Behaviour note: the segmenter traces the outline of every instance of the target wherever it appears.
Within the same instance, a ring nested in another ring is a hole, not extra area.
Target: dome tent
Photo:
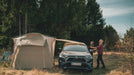
[[[14,50],[12,63],[12,67],[15,69],[25,69],[40,68],[52,68],[54,64],[53,61],[54,63],[53,57],[54,59],[55,43],[56,39],[52,37],[45,36],[39,33],[30,33],[28,34],[27,34],[23,36],[16,38],[12,39],[14,40]]]

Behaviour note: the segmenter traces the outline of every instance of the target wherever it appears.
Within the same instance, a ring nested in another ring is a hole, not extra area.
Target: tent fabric
[[[27,34],[21,37],[15,38],[14,39],[14,51],[13,56],[12,67],[15,69],[25,69],[40,68],[52,68],[54,65],[53,61],[54,63],[53,57],[54,59],[55,40],[56,42],[55,38],[51,37],[45,36],[39,33],[31,33]]]
[[[36,68],[40,69],[41,67],[41,69],[45,68],[49,68],[53,67],[52,60],[50,59],[52,59],[50,55],[51,55],[49,52],[48,46],[45,47],[41,46],[22,46],[20,47],[19,47],[18,51],[19,49],[19,51],[17,55],[16,61],[15,64],[15,68],[18,69],[29,69]]]
[[[46,36],[39,33],[28,33],[23,36],[15,38],[13,38],[14,42],[14,49],[12,62],[11,64],[13,69],[31,69],[35,68],[39,69],[46,68],[52,68],[54,65],[54,59],[55,49],[55,45],[56,41],[59,41],[71,43],[77,43],[86,45],[85,44],[85,43],[74,41],[62,39],[58,39],[51,37]]]
[[[81,42],[74,41],[70,40],[62,39],[56,39],[56,41],[62,41],[68,43],[73,43],[86,45],[85,43]]]

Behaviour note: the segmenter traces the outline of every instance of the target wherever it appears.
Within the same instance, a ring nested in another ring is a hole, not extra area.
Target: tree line
[[[119,39],[119,38],[115,29],[110,25],[106,25],[105,20],[103,17],[102,12],[99,5],[96,1],[97,0],[1,0],[0,3],[0,49],[9,49],[12,47],[13,43],[12,38],[18,36],[20,36],[27,33],[36,32],[41,33],[45,35],[51,36],[62,39],[67,39],[84,42],[85,43],[88,45],[91,40],[95,41],[95,45],[97,45],[100,38],[105,40],[106,47],[108,48],[114,46]]]

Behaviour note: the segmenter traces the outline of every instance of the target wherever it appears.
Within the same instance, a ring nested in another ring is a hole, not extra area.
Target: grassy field
[[[103,56],[103,59],[106,66],[106,69],[101,69],[102,65],[101,64],[99,69],[93,69],[93,71],[92,72],[88,72],[80,70],[71,70],[73,69],[69,70],[69,69],[65,71],[61,70],[63,69],[58,68],[58,64],[57,59],[55,59],[56,63],[55,61],[55,67],[51,69],[43,70],[39,70],[35,69],[31,70],[13,70],[9,67],[6,67],[8,68],[2,66],[1,64],[0,67],[0,75],[131,75],[129,69],[127,68],[129,68],[127,63],[126,60],[125,55],[126,55],[125,53],[113,52],[105,52]],[[94,57],[94,68],[96,67],[96,63],[97,55],[95,52],[93,59]]]

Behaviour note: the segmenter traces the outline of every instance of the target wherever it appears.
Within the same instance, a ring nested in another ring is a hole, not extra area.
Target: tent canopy
[[[62,39],[56,39],[56,41],[60,41],[70,43],[76,43],[86,45],[85,43],[81,42],[74,41],[70,40]]]

